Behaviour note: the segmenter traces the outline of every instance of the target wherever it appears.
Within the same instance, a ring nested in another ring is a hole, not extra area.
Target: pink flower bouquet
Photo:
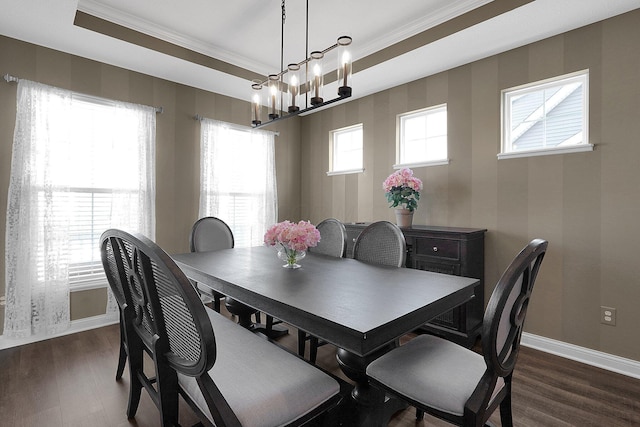
[[[403,206],[407,209],[412,212],[417,208],[417,201],[420,197],[419,191],[423,188],[422,181],[418,178],[413,176],[413,171],[407,168],[403,168],[390,175],[384,182],[383,185],[388,202],[391,203],[390,207],[394,207]]]
[[[297,265],[296,262],[309,247],[315,247],[320,240],[320,233],[314,225],[307,221],[301,221],[295,224],[287,220],[270,227],[265,234],[264,239],[265,245],[272,246],[280,245],[282,251],[289,266]]]

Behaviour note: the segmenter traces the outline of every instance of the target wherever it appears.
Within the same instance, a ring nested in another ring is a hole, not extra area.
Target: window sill
[[[100,283],[90,283],[74,285],[70,285],[70,292],[74,292],[90,290],[97,289],[106,288],[108,284],[106,282],[102,282]]]
[[[363,173],[364,171],[364,167],[360,169],[345,170],[339,171],[330,171],[326,172],[327,176],[344,175],[348,174]]]
[[[410,168],[425,167],[444,165],[448,165],[450,163],[450,159],[440,159],[442,160],[437,160],[413,163],[395,164],[393,166],[394,169]]]
[[[596,147],[592,144],[586,144],[582,145],[569,147],[560,147],[537,150],[531,150],[514,152],[502,153],[498,154],[497,157],[499,160],[504,159],[528,157],[562,154],[566,154],[580,152],[593,151]]]

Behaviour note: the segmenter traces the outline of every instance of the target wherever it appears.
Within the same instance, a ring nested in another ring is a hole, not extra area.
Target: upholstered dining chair
[[[177,425],[177,392],[170,390],[177,390],[177,375],[163,365],[158,365],[154,354],[161,354],[165,347],[155,339],[155,325],[149,318],[150,308],[144,288],[144,279],[152,274],[144,254],[139,251],[126,233],[115,230],[107,230],[102,234],[100,242],[102,262],[112,290],[121,288],[124,303],[121,310],[121,331],[125,332],[125,340],[129,362],[129,395],[126,413],[128,418],[133,418],[137,411],[143,387],[147,390],[152,400],[159,409],[162,425]],[[150,357],[155,363],[155,376],[148,376],[144,366],[145,359],[144,352],[148,353]]]
[[[353,249],[353,258],[368,263],[391,267],[404,267],[406,258],[406,243],[403,232],[397,225],[387,221],[379,221],[370,224],[357,236]],[[359,384],[367,384],[367,379],[364,373],[367,365],[378,357],[399,345],[399,340],[395,341],[364,357],[358,356],[342,348],[338,349],[336,355],[337,362],[346,376]],[[388,284],[393,287],[393,282]]]
[[[190,237],[190,248],[191,252],[213,251],[217,250],[233,248],[235,243],[233,233],[229,226],[222,220],[216,217],[202,217],[194,223]],[[255,314],[257,320],[259,323],[259,312],[231,298],[227,298],[222,294],[213,290],[205,285],[197,284],[198,292],[206,298],[213,300],[215,311],[220,312],[221,306],[221,300],[225,298],[225,306],[230,313],[238,316],[239,323],[247,328],[252,328],[251,315]]]
[[[321,254],[334,257],[344,257],[346,253],[347,241],[347,234],[344,224],[335,218],[329,218],[320,222],[316,227],[320,233],[321,239],[316,247],[309,248],[309,252]],[[320,341],[317,337],[310,335],[304,331],[298,329],[298,354],[303,358],[306,350],[306,341],[310,341],[310,354],[309,359],[311,363],[315,364],[317,357],[317,351],[319,346],[326,344],[324,341]]]
[[[120,380],[124,371],[128,356],[127,333],[125,329],[126,324],[125,319],[126,311],[131,310],[131,304],[127,302],[123,285],[127,279],[120,276],[120,272],[117,266],[117,262],[110,242],[104,242],[105,244],[101,251],[102,264],[112,293],[117,303],[119,310],[119,321],[120,337],[119,358],[116,373],[116,380]]]
[[[132,382],[142,379],[153,400],[160,408],[162,425],[177,425],[179,392],[207,426],[297,426],[324,414],[340,401],[339,384],[335,379],[295,356],[243,328],[201,303],[199,296],[190,282],[171,257],[153,242],[141,235],[132,235],[119,230],[107,230],[101,238],[111,241],[117,257],[123,255],[125,262],[120,265],[131,292],[135,317],[131,318],[135,332],[148,350],[155,365],[156,381],[148,386],[143,372],[133,371]]]
[[[232,231],[226,223],[220,219],[215,217],[203,217],[196,221],[192,228],[190,238],[190,252],[196,252],[211,251],[232,248],[234,247],[234,237]],[[197,284],[197,291],[206,298],[213,301],[213,307],[215,311],[220,312],[221,304],[221,300],[225,297],[221,293],[214,291],[210,288],[201,284]]]
[[[406,244],[404,236],[400,228],[396,225],[387,221],[379,221],[369,224],[358,236],[354,244],[353,253],[354,259],[370,263],[390,266],[401,267],[405,266],[406,254]]]
[[[403,399],[418,409],[417,418],[421,418],[424,411],[454,424],[462,426],[483,426],[499,405],[502,426],[512,426],[511,394],[512,376],[518,355],[523,326],[532,290],[548,244],[546,240],[536,239],[530,242],[515,258],[500,278],[491,296],[484,315],[482,331],[482,355],[444,339],[429,335],[421,335],[382,356],[368,365],[366,371],[371,384]]]

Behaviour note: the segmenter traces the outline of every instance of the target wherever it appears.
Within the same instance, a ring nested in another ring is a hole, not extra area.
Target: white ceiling
[[[279,71],[280,62],[281,0],[236,0],[224,2],[212,0],[177,1],[173,0],[0,0],[0,34],[58,50],[210,91],[242,99],[248,99],[249,85],[247,80],[129,43],[73,25],[76,9],[263,75]],[[538,0],[355,73],[353,80],[353,97],[357,98],[620,14],[640,7],[639,0]],[[488,3],[493,0],[404,0],[397,2],[381,0],[309,0],[309,50],[321,50],[335,43],[339,35],[353,36],[353,58],[357,60]],[[301,61],[305,55],[305,1],[289,0],[286,5],[284,64]],[[13,74],[13,70],[7,69],[0,72]]]

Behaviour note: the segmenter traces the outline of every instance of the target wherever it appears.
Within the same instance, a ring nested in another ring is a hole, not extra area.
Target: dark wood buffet
[[[453,275],[475,278],[481,280],[474,290],[474,299],[434,319],[422,327],[424,331],[440,336],[467,347],[472,347],[480,335],[484,310],[484,236],[487,229],[415,225],[402,229],[407,245],[406,267]],[[369,223],[345,223],[348,238],[347,247],[347,257],[353,257],[353,245],[357,236]]]

